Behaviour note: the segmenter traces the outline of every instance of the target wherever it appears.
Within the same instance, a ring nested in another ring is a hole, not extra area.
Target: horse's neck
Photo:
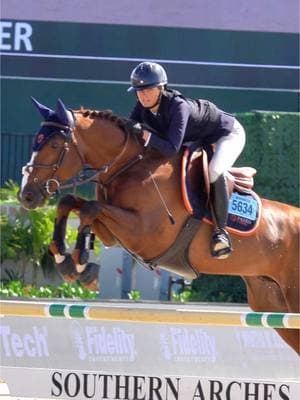
[[[142,146],[129,135],[126,133],[112,121],[99,118],[92,119],[90,118],[85,118],[81,116],[77,121],[77,139],[84,154],[86,162],[95,168],[99,168],[106,164],[110,166],[107,176],[113,174],[122,166],[128,162],[142,151]]]

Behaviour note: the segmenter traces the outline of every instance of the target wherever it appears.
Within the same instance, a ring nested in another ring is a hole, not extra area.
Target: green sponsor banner
[[[83,56],[128,57],[141,59],[148,58],[200,61],[211,61],[258,64],[298,65],[298,35],[290,33],[278,33],[231,31],[203,29],[155,27],[148,26],[114,25],[82,23],[23,21],[21,26],[16,26],[17,21],[3,21],[4,25],[2,31],[5,36],[2,41],[2,50],[4,50],[3,45],[11,45],[11,51],[26,51],[26,43],[21,41],[19,49],[14,48],[16,34],[24,38],[29,37],[33,53],[62,54],[79,54]]]

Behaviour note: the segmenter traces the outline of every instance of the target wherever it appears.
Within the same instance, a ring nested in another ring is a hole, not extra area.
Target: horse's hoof
[[[79,259],[79,264],[82,265],[86,264],[88,262],[89,256],[89,251],[87,250],[82,250],[81,252],[80,250]]]
[[[99,265],[95,263],[88,263],[85,268],[83,272],[79,274],[78,278],[81,284],[85,287],[91,290],[99,290],[99,277],[100,265]]]
[[[73,282],[77,280],[78,278],[78,274],[75,267],[74,263],[70,254],[66,252],[65,256],[65,260],[63,262],[59,263],[55,263],[55,266],[57,270],[65,281],[69,282]]]
[[[95,280],[88,284],[82,284],[82,285],[84,288],[90,290],[88,291],[99,292],[100,290],[100,284],[99,279],[95,279]]]

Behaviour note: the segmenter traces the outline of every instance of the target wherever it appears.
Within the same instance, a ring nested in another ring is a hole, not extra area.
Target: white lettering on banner
[[[45,357],[49,357],[48,342],[47,340],[48,334],[46,327],[39,328],[35,326],[32,327],[32,332],[21,335],[16,333],[11,330],[10,326],[6,325],[0,325],[0,338],[1,350],[2,356],[9,357],[15,357],[19,358],[26,357],[38,358]]]
[[[216,340],[214,336],[210,336],[201,328],[190,329],[184,328],[170,327],[172,328],[160,329],[160,344],[165,360],[182,361],[209,361],[216,362],[217,358]]]
[[[279,349],[285,349],[285,345],[283,341],[278,337],[277,333],[272,330],[265,331],[254,329],[249,329],[245,330],[237,330],[235,334],[242,348],[257,349],[272,349],[270,350]]]
[[[92,361],[97,361],[101,360],[112,361],[134,361],[136,353],[135,344],[135,335],[128,333],[119,327],[111,327],[107,328],[103,327],[99,328],[95,326],[87,326],[81,329],[77,326],[73,326],[71,333],[74,345],[78,352],[79,359],[84,360],[88,357]]]
[[[77,399],[118,400],[122,399],[131,400],[211,400],[259,400],[263,399],[267,400],[292,400],[290,383],[235,380],[226,380],[220,379],[171,376],[173,377],[162,376],[122,375],[106,374],[94,372],[87,373],[83,372],[61,371],[54,371],[51,376],[51,397],[68,399],[73,398]]]
[[[24,50],[30,53],[33,49],[31,41],[31,37],[33,32],[32,26],[28,23],[24,22],[20,22],[0,21],[0,51],[19,51]]]

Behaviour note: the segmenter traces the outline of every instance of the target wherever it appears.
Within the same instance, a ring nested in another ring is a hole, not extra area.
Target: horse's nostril
[[[27,192],[24,196],[24,200],[29,203],[33,201],[33,193],[31,192]]]

